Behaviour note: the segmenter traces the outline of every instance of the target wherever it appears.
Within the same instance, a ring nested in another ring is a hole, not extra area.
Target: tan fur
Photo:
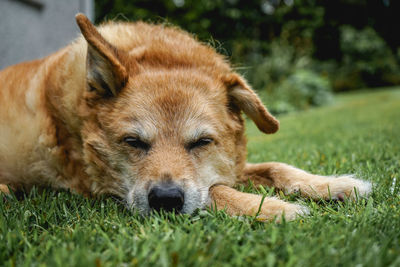
[[[228,214],[240,216],[242,215],[257,216],[257,219],[261,221],[268,220],[266,221],[274,220],[278,222],[281,220],[282,216],[287,220],[293,220],[299,215],[308,215],[308,210],[306,207],[296,204],[289,203],[278,199],[274,197],[265,197],[263,200],[262,196],[254,194],[244,193],[223,185],[216,185],[211,188],[211,193],[212,199],[216,201],[210,205],[212,209],[216,205],[216,209],[224,209]]]
[[[242,177],[244,183],[247,179],[251,179],[255,185],[265,185],[272,186],[285,192],[285,194],[298,193],[305,197],[309,197],[315,199],[329,199],[329,198],[342,200],[346,197],[355,200],[357,196],[363,196],[368,195],[371,189],[371,185],[364,181],[353,178],[351,175],[346,175],[339,177],[330,177],[311,174],[283,163],[274,162],[255,164],[247,164],[244,170],[244,174]]]
[[[12,66],[0,72],[0,177],[1,191],[6,192],[5,183],[12,188],[29,188],[35,185],[69,189],[85,195],[112,194],[123,198],[128,204],[144,214],[149,212],[147,196],[150,187],[161,181],[172,180],[185,190],[185,202],[183,212],[188,213],[216,202],[218,208],[226,208],[231,215],[254,215],[262,197],[239,192],[229,187],[240,181],[250,179],[285,190],[289,193],[298,190],[306,197],[354,197],[354,186],[365,197],[370,191],[370,184],[349,177],[331,178],[316,176],[280,163],[269,163],[245,166],[246,144],[243,121],[241,111],[245,112],[264,133],[272,133],[278,131],[279,123],[266,109],[244,79],[234,72],[224,57],[216,53],[214,49],[198,42],[190,35],[176,28],[142,23],[108,23],[96,29],[83,15],[77,15],[77,21],[83,36],[62,50],[43,59]],[[266,199],[260,211],[259,217],[268,219],[284,214],[287,219],[293,219],[298,214],[306,214],[305,208],[276,199]],[[132,136],[149,145],[149,149],[142,149],[128,145],[124,140]],[[193,149],[187,147],[201,138],[212,139],[211,144]]]

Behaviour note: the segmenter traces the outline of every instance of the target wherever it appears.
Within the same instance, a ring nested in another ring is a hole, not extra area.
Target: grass
[[[249,145],[249,160],[253,162],[272,161],[283,161],[318,174],[335,174],[352,173],[374,182],[374,192],[370,198],[356,203],[315,202],[294,196],[283,197],[291,201],[301,201],[312,209],[310,216],[281,224],[258,222],[252,218],[230,218],[223,212],[201,211],[191,216],[178,216],[163,214],[143,218],[128,211],[118,201],[108,198],[94,200],[63,192],[44,191],[40,193],[34,190],[20,201],[12,196],[0,202],[0,264],[6,266],[154,266],[312,266],[400,266],[400,89],[347,94],[337,97],[336,103],[330,106],[281,117],[281,129],[278,134],[267,136],[258,132],[252,123],[248,126]],[[270,195],[275,193],[271,190],[246,187],[246,191],[260,191]]]

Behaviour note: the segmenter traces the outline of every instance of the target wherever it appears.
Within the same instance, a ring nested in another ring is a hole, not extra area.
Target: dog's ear
[[[128,79],[128,73],[126,68],[119,59],[119,55],[123,52],[117,50],[115,47],[105,40],[85,15],[81,14],[76,14],[76,21],[82,33],[88,44],[87,55],[87,81],[89,90],[94,91],[99,95],[103,97],[114,96],[124,87]]]
[[[242,77],[235,73],[231,73],[223,77],[224,82],[227,88],[229,100],[231,105],[240,109],[249,117],[254,121],[260,131],[268,134],[275,133],[279,128],[279,121],[275,117],[270,114],[263,104],[260,99],[257,95],[250,87],[247,83]]]

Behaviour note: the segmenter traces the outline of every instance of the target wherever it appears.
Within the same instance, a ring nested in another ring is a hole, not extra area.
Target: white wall
[[[90,19],[94,19],[94,4],[93,0],[0,0],[0,69],[13,64],[24,61],[43,57],[63,47],[72,41],[78,35],[79,30],[75,22],[75,14],[79,12],[85,13]]]

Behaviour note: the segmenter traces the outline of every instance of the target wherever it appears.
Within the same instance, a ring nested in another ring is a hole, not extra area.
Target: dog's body
[[[108,194],[117,195],[142,213],[147,213],[152,209],[175,209],[187,214],[212,203],[233,215],[256,214],[261,200],[260,196],[238,192],[230,187],[237,183],[251,179],[258,184],[273,186],[289,193],[299,190],[303,196],[317,198],[354,198],[355,187],[360,196],[367,196],[372,189],[369,183],[346,176],[335,178],[312,175],[282,163],[246,164],[246,143],[244,135],[244,123],[240,113],[244,111],[264,133],[272,133],[278,130],[278,121],[268,113],[256,95],[241,77],[233,71],[225,59],[210,47],[201,44],[186,33],[174,28],[142,23],[110,23],[98,28],[99,33],[82,14],[76,18],[84,35],[66,48],[41,60],[15,65],[0,72],[0,184],[14,188],[29,188],[34,185],[69,189],[85,195]],[[289,220],[305,212],[305,208],[273,198],[266,198],[259,214],[269,219],[284,213]]]

